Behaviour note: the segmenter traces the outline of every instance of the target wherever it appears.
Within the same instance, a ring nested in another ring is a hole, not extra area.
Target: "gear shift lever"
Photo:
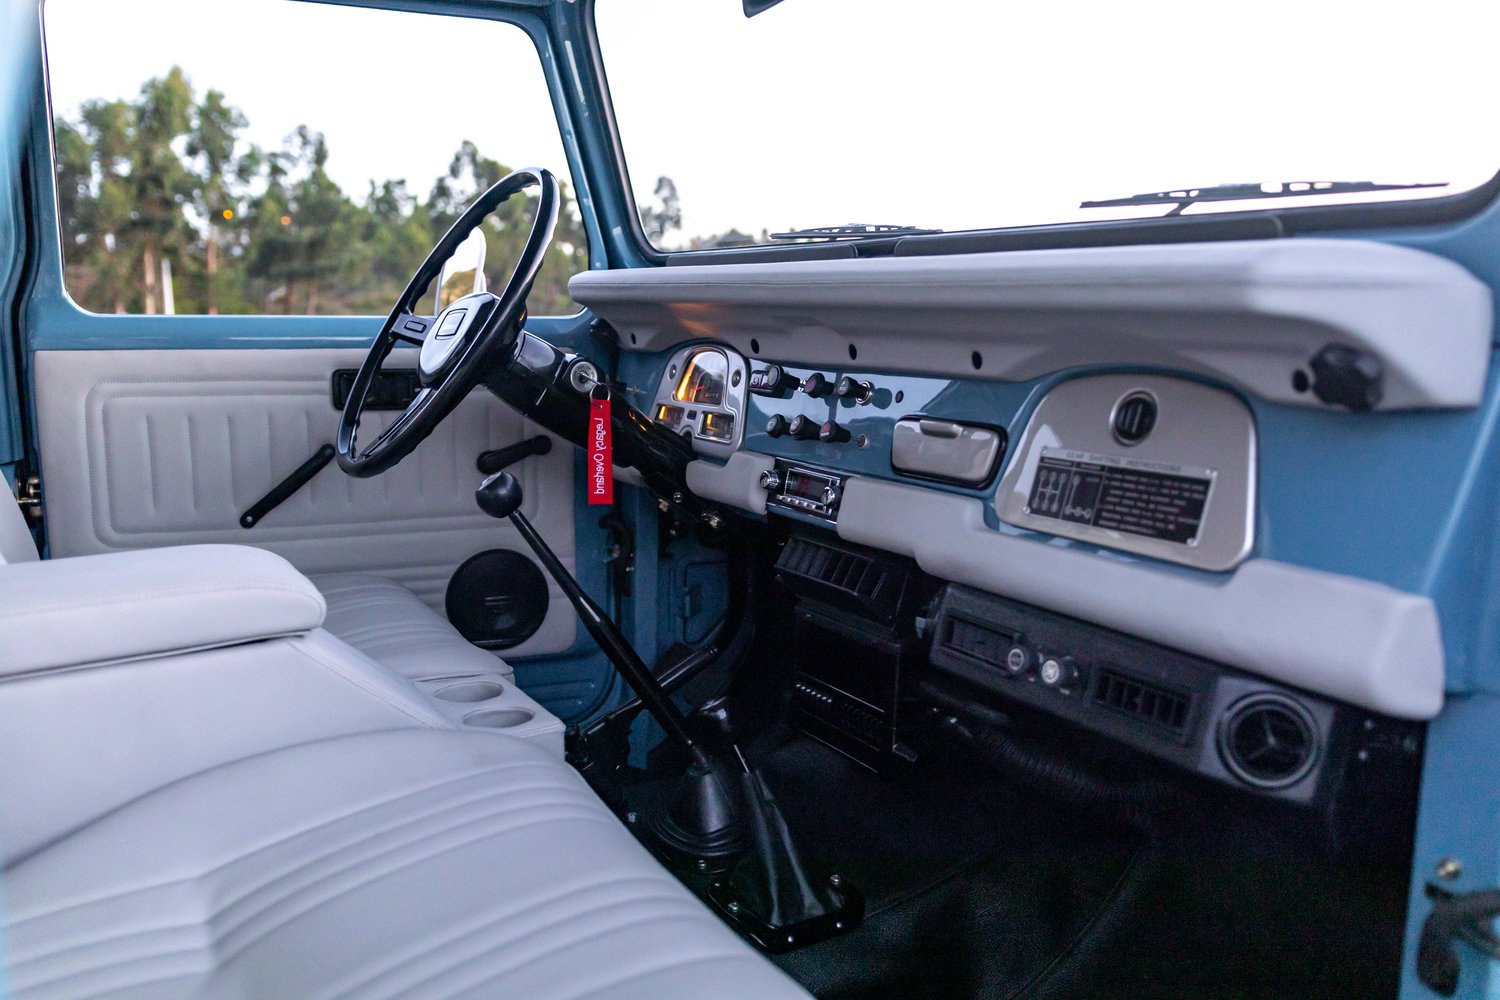
[[[690,734],[685,717],[604,611],[588,596],[519,509],[523,499],[522,487],[512,474],[501,471],[487,478],[476,491],[477,504],[485,513],[498,519],[509,519],[574,606],[583,624],[668,736],[690,756],[686,784],[671,807],[660,817],[655,830],[665,845],[682,854],[700,858],[723,857],[740,851],[738,816],[730,786],[712,757]]]

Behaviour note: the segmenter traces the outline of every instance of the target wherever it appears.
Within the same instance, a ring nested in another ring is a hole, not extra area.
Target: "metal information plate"
[[[1025,513],[1188,545],[1195,545],[1216,474],[1213,470],[1053,448],[1042,448]]]

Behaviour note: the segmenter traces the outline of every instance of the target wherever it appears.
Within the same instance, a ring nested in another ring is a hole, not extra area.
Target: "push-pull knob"
[[[785,435],[788,433],[790,425],[786,417],[780,414],[776,414],[769,418],[766,424],[765,429],[766,434],[774,439]]]
[[[788,430],[791,436],[799,440],[811,440],[819,438],[820,425],[804,415],[798,415],[791,420]]]
[[[842,443],[850,440],[850,432],[835,421],[829,421],[822,424],[817,432],[819,440],[830,443]]]
[[[872,398],[874,391],[874,385],[870,382],[858,379],[846,375],[840,378],[835,387],[835,395],[841,398],[848,398],[860,403],[868,402]]]
[[[828,377],[820,373],[814,372],[802,381],[802,390],[808,395],[816,398],[827,395],[833,387]]]

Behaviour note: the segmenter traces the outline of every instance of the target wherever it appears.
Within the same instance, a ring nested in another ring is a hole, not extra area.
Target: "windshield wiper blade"
[[[1227,184],[1144,193],[1114,199],[1082,201],[1079,208],[1124,207],[1150,205],[1175,205],[1167,216],[1179,215],[1190,205],[1201,202],[1233,201],[1315,196],[1445,187],[1450,182],[1408,183],[1377,183],[1369,181],[1294,181],[1267,185],[1257,183]]]
[[[840,240],[863,239],[898,236],[925,235],[940,233],[940,229],[931,229],[905,225],[861,224],[852,223],[843,225],[808,228],[770,234],[771,239],[811,239]]]

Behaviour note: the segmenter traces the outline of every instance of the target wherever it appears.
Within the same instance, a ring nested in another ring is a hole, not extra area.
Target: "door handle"
[[[254,527],[269,513],[299,490],[330,462],[336,456],[333,444],[324,444],[307,460],[253,504],[240,516],[239,523],[242,528],[249,529]]]

